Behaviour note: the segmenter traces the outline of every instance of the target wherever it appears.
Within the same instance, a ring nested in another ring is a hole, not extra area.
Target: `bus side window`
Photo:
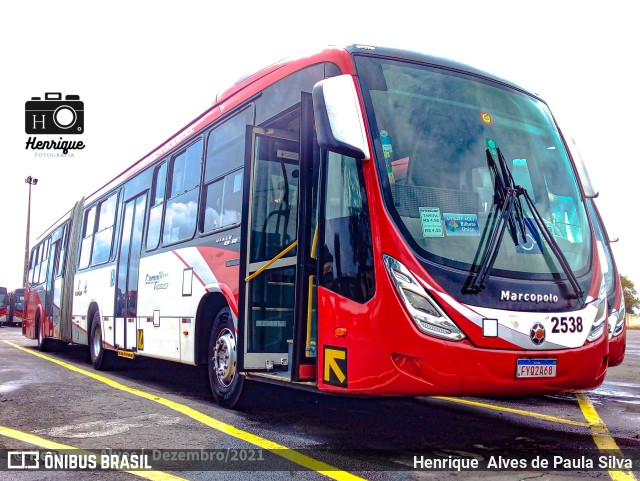
[[[37,245],[32,249],[31,254],[30,263],[27,282],[28,282],[32,284],[34,283],[33,277],[34,278],[35,269],[38,262],[39,247],[41,246]]]
[[[88,267],[91,257],[91,251],[93,240],[94,229],[95,227],[96,207],[95,205],[85,212],[85,220],[83,228],[83,238],[81,242],[81,246],[80,259],[78,268],[81,269]]]
[[[164,217],[162,244],[166,245],[192,238],[196,228],[199,188],[201,175],[203,142],[200,138],[198,141],[174,157],[170,165],[169,171],[168,196]]]
[[[67,239],[68,224],[64,226],[63,233],[61,237],[61,245],[60,256],[58,264],[58,268],[56,274],[56,278],[62,277],[64,269],[65,257],[66,250],[65,247]]]
[[[108,261],[111,255],[117,200],[117,191],[104,201],[100,202],[98,210],[97,229],[94,238],[91,265],[99,264]]]
[[[361,303],[368,301],[374,295],[375,285],[373,266],[373,252],[370,221],[361,169],[356,159],[329,152],[326,162],[325,201],[325,228],[324,243],[321,253],[321,285],[346,297]]]
[[[47,272],[49,260],[50,241],[50,237],[44,241],[43,246],[41,253],[42,254],[41,259],[38,282],[40,284],[46,281]]]
[[[212,130],[208,138],[204,182],[204,206],[201,224],[201,231],[206,232],[239,223],[241,216],[243,182],[243,171],[246,125],[253,125],[254,113],[254,106],[249,106]]]
[[[40,244],[37,248],[35,256],[34,263],[33,272],[31,278],[31,282],[33,285],[37,285],[39,277],[39,273],[41,257],[41,251],[43,246]]]
[[[146,244],[146,250],[154,250],[158,245],[160,237],[163,210],[165,198],[165,192],[167,165],[166,161],[157,167],[154,174],[152,203],[149,212],[149,217]]]

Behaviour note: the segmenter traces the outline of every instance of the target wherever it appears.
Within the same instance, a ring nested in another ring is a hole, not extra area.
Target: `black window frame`
[[[202,180],[205,151],[204,135],[199,135],[183,148],[173,153],[167,163],[167,173],[165,191],[165,199],[163,205],[163,212],[159,246],[166,247],[186,242],[194,238],[198,229],[198,223],[200,208],[200,190],[202,186]],[[195,189],[195,207],[196,211],[193,220],[193,231],[187,237],[183,237],[167,242],[165,238],[166,223],[169,204],[174,200],[193,192]],[[198,180],[194,186],[187,190],[183,190],[175,196],[173,191],[174,169],[175,163],[177,159],[199,143],[201,143],[200,154],[200,170]]]
[[[96,206],[96,210],[92,243],[91,253],[89,265],[91,267],[107,263],[114,259],[114,244],[115,234],[118,216],[118,212],[120,200],[119,191],[115,191],[100,199],[95,205]],[[96,246],[96,241],[97,235],[109,229],[111,229],[111,236],[109,244],[109,251],[106,259],[97,261],[95,260]],[[112,222],[109,226],[99,230],[102,218],[102,206],[108,202],[109,202],[113,199],[114,204]]]
[[[242,210],[239,211],[239,217],[234,221],[225,223],[223,214],[226,202],[231,198],[227,191],[226,187],[229,180],[235,183],[235,179],[240,175],[240,190],[232,192],[238,196],[242,205],[244,187],[244,171],[246,160],[245,146],[246,142],[246,125],[253,125],[255,120],[256,107],[254,102],[248,102],[243,105],[210,128],[206,134],[206,146],[204,160],[198,229],[199,235],[209,235],[238,226],[241,222]],[[239,140],[241,153],[237,162],[232,164],[230,168],[217,169],[213,167],[216,160],[215,153],[220,151],[214,151],[211,144],[215,134],[225,128],[229,128],[235,120],[241,119],[244,114],[246,120],[239,129],[240,134],[231,141],[224,144],[223,149]],[[210,229],[206,229],[207,219],[207,208],[209,201],[209,187],[222,182],[221,192],[219,196],[221,200],[220,209],[220,222]],[[212,175],[208,176],[208,171],[213,171]]]
[[[89,268],[91,266],[91,262],[93,246],[93,236],[95,232],[96,220],[97,202],[87,207],[84,212],[83,217],[82,238],[81,236],[78,257],[78,270]],[[83,262],[85,253],[87,256],[85,265]],[[88,251],[85,251],[85,242],[88,247]],[[91,222],[88,221],[91,217]]]
[[[154,167],[153,172],[149,201],[146,228],[145,226],[144,247],[146,252],[150,252],[156,250],[160,245],[163,230],[164,218],[164,208],[166,204],[167,176],[169,157],[165,157]],[[155,238],[155,242],[151,247],[149,244],[149,235],[151,226],[156,224],[152,222],[152,214],[157,207],[160,211],[157,222],[158,227],[157,234],[157,238]],[[159,174],[162,169],[164,169],[162,180],[162,196],[158,198],[158,185]],[[156,201],[161,198],[160,202]]]
[[[42,241],[41,246],[42,246],[39,266],[38,267],[38,280],[35,284],[40,285],[46,282],[47,272],[49,266],[49,262],[51,242],[51,236],[49,235]],[[42,271],[44,266],[44,272]]]

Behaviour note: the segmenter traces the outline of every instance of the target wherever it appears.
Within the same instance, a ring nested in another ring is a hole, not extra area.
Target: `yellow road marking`
[[[340,481],[354,480],[360,480],[364,479],[320,461],[302,454],[285,446],[242,430],[198,411],[188,406],[125,385],[95,373],[83,369],[35,351],[20,346],[8,340],[4,340],[5,343],[25,352],[57,364],[77,373],[84,375],[108,385],[114,388],[158,403],[183,414],[199,422],[223,433],[237,438],[262,448],[270,450],[274,453],[294,463],[319,473],[330,478]]]
[[[463,399],[437,396],[433,396],[432,398],[457,403],[469,405],[497,411],[506,412],[523,416],[535,418],[562,424],[585,427],[590,427],[590,424],[582,421],[575,421],[558,417],[543,414],[524,410],[504,407],[496,405]]]
[[[83,449],[59,443],[28,433],[9,428],[4,426],[0,426],[0,436],[10,437],[45,449],[56,450],[76,450],[83,453]],[[185,479],[171,474],[159,471],[135,471],[123,470],[121,471],[154,481],[186,481]]]
[[[588,422],[595,443],[599,450],[604,451],[604,450],[615,451],[616,454],[622,455],[619,447],[609,432],[608,428],[599,416],[589,397],[584,393],[577,393],[576,396],[581,410],[585,418]],[[630,471],[608,470],[610,477],[615,481],[635,481],[636,477]]]

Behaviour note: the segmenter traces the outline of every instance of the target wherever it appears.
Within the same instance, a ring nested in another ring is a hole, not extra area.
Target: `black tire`
[[[92,365],[97,370],[107,370],[113,367],[115,360],[115,352],[105,349],[102,342],[102,331],[99,313],[95,312],[91,326],[89,340],[89,351]]]
[[[50,347],[50,340],[45,337],[42,327],[40,319],[38,319],[36,324],[38,345],[37,346],[39,351],[44,352],[48,351]]]
[[[215,318],[211,329],[208,352],[208,371],[210,384],[213,395],[217,403],[224,407],[232,408],[237,405],[243,393],[244,376],[237,372],[237,361],[238,355],[235,328],[229,307],[225,307],[220,310]]]

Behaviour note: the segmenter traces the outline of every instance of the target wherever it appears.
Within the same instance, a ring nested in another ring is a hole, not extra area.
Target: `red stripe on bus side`
[[[195,270],[176,252],[178,251],[172,251],[173,254],[188,268],[193,270],[193,273],[194,277],[202,284],[203,288],[205,285],[204,281],[200,278]]]

